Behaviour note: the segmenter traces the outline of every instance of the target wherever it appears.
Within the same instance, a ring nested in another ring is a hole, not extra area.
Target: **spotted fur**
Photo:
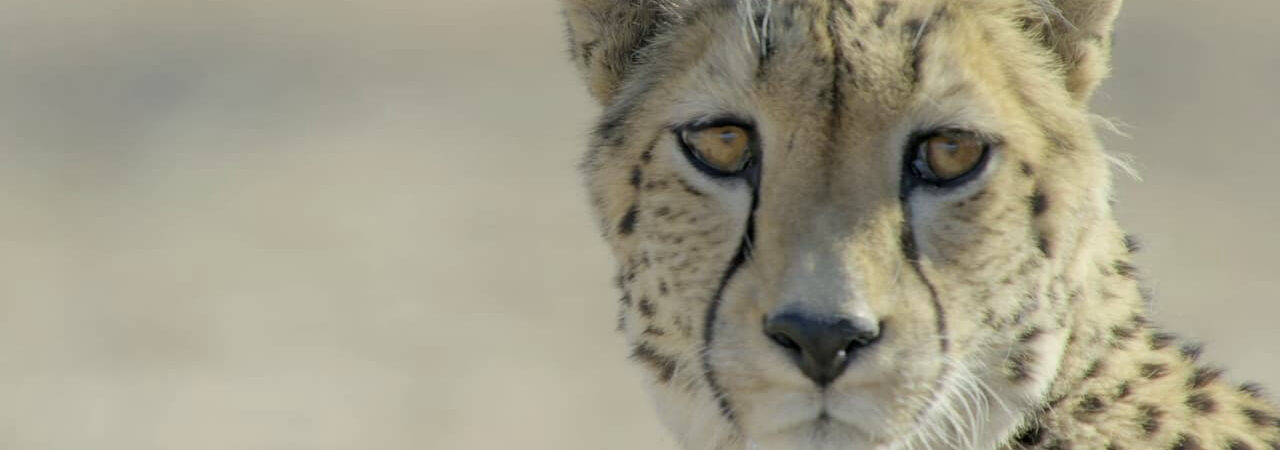
[[[1140,247],[1113,219],[1109,168],[1084,106],[1107,69],[1118,0],[563,0],[572,57],[603,110],[582,165],[596,216],[619,265],[619,328],[631,346],[630,355],[647,376],[662,419],[687,449],[1280,449],[1280,415],[1255,385],[1235,385],[1218,370],[1198,362],[1201,346],[1185,344],[1150,323],[1133,255]],[[805,377],[784,346],[766,336],[764,323],[782,312],[867,319],[880,325],[876,343],[851,354],[849,366],[825,388]],[[989,142],[989,159],[970,180],[946,188],[919,183],[911,169],[913,139],[941,128],[969,131]],[[680,126],[726,118],[750,127],[758,143],[750,170],[730,177],[699,170],[673,133]]]

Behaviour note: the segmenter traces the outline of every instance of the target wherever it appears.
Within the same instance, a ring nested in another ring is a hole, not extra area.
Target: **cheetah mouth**
[[[783,428],[749,441],[752,445],[747,446],[750,450],[781,449],[826,449],[830,448],[853,449],[886,449],[891,447],[892,443],[879,434],[856,422],[837,418],[825,410],[807,420]]]
[[[889,423],[882,423],[885,415],[880,414],[879,407],[858,395],[841,395],[826,393],[815,398],[804,406],[791,405],[804,411],[793,410],[789,413],[783,409],[766,412],[766,416],[747,427],[754,430],[753,439],[758,445],[748,448],[759,449],[781,449],[802,448],[807,449],[846,448],[888,448],[892,440],[885,432]]]

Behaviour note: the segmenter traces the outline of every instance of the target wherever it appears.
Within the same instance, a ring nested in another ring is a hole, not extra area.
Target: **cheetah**
[[[1112,217],[1110,158],[1100,147],[1086,104],[1108,69],[1113,24],[1121,0],[562,0],[572,58],[602,111],[581,166],[595,214],[618,265],[619,328],[665,425],[683,447],[691,450],[912,449],[1057,449],[1280,450],[1280,414],[1255,385],[1229,383],[1220,370],[1197,361],[1201,351],[1150,323],[1147,302],[1131,257],[1137,246]]]

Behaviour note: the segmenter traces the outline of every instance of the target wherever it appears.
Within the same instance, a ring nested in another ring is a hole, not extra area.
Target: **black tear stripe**
[[[710,360],[710,355],[714,337],[713,331],[725,290],[739,268],[749,260],[753,241],[755,236],[755,215],[758,208],[761,164],[757,163],[744,178],[752,186],[750,207],[742,240],[721,278],[704,315],[703,330],[703,349],[701,355],[704,377],[718,402],[721,414],[735,427],[737,423],[735,415],[726,393],[718,382]]]
[[[950,346],[946,322],[946,312],[941,302],[936,288],[923,271],[919,262],[918,248],[915,243],[915,237],[911,222],[910,208],[905,197],[902,204],[904,216],[901,239],[904,256],[913,269],[929,291],[931,302],[935,310],[936,326],[939,337],[940,349],[943,355],[948,354]]]
[[[908,202],[907,190],[903,190],[900,195],[904,218],[904,222],[901,232],[901,241],[903,253],[912,268],[928,290],[934,310],[941,354],[945,357],[949,352],[950,344],[947,331],[946,320],[946,314],[935,287],[931,281],[926,277],[919,263],[918,249],[915,243],[915,239]],[[949,376],[949,365],[944,364],[933,384],[932,390],[936,393],[941,388],[942,384]],[[927,413],[928,409],[922,409],[915,414],[917,422]],[[910,184],[904,181],[903,184],[904,189]]]

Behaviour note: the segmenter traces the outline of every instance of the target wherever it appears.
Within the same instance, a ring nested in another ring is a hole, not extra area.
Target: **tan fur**
[[[648,378],[662,419],[687,449],[1197,449],[1280,449],[1280,413],[1267,403],[1206,369],[1148,322],[1126,238],[1111,215],[1110,172],[1083,105],[1106,72],[1112,26],[1119,0],[687,0],[564,0],[572,54],[604,112],[582,167],[604,234],[619,262],[620,327]],[[825,389],[817,388],[762,330],[766,317],[790,311],[863,317],[881,323],[881,339],[858,354],[844,373]],[[904,159],[911,136],[937,128],[966,129],[998,141],[983,173],[962,185],[946,189],[906,188]],[[759,139],[759,178],[710,176],[696,168],[679,147],[672,127],[726,116],[753,123]]]

